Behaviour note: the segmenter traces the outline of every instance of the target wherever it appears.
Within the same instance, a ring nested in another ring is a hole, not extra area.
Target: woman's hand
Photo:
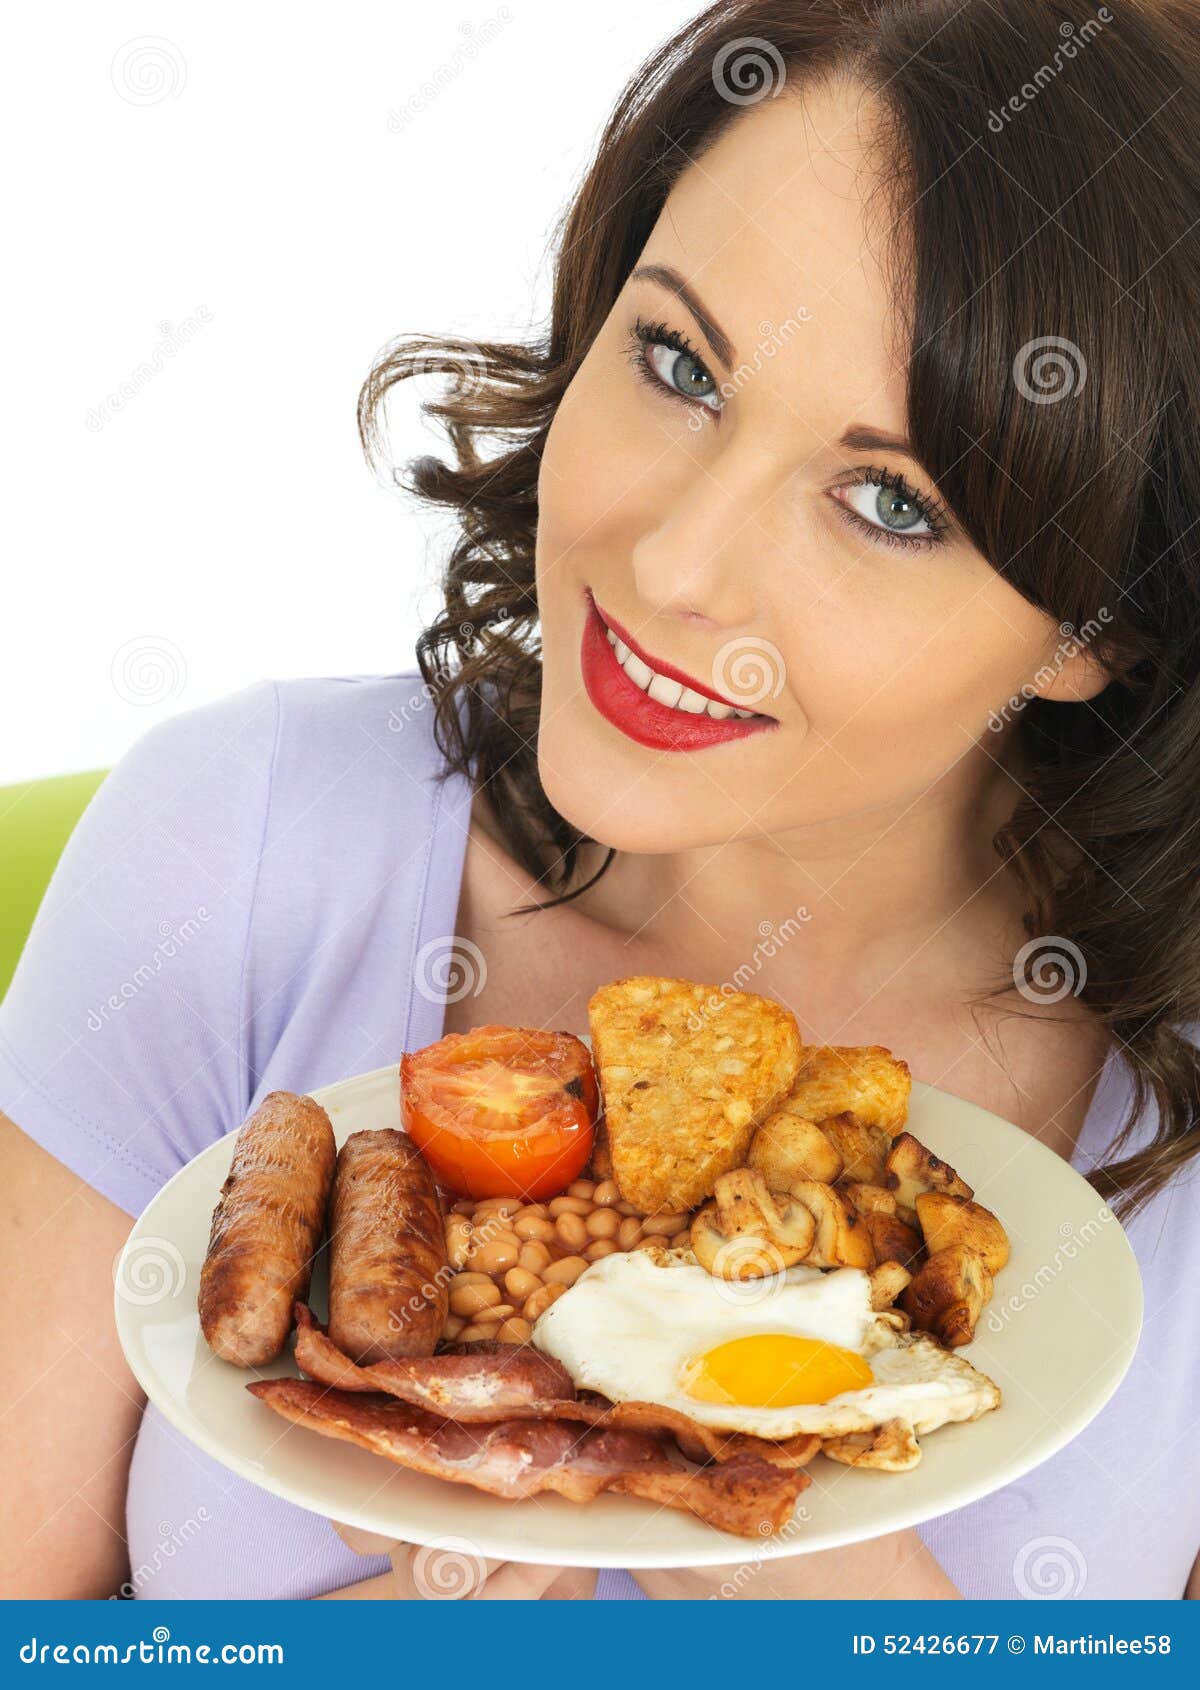
[[[333,1526],[347,1546],[359,1555],[389,1555],[392,1571],[327,1593],[322,1599],[472,1599],[481,1600],[546,1599],[555,1600],[590,1599],[594,1593],[596,1570],[520,1564],[488,1560],[478,1554],[467,1541],[449,1537],[425,1546],[413,1545],[335,1522]]]
[[[712,1568],[636,1570],[633,1576],[649,1598],[662,1599],[749,1599],[753,1600],[888,1599],[960,1599],[960,1594],[915,1532],[910,1530],[833,1550],[775,1560],[759,1560],[752,1554],[750,1544],[745,1562]]]

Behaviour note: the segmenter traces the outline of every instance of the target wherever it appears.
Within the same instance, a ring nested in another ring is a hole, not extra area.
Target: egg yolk
[[[708,1403],[763,1407],[774,1407],[823,1403],[840,1394],[870,1385],[874,1376],[866,1360],[857,1353],[819,1340],[790,1334],[756,1334],[729,1340],[686,1362],[681,1372],[682,1387],[694,1399]]]

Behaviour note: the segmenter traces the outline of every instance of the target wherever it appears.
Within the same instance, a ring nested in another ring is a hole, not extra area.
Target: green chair
[[[60,854],[75,825],[109,770],[100,769],[0,787],[0,1001],[6,992],[29,931]]]

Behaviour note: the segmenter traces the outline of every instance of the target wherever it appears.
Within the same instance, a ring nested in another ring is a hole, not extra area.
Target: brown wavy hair
[[[1122,1214],[1132,1213],[1200,1148],[1200,1056],[1187,1031],[1200,1015],[1200,344],[1196,329],[1200,268],[1200,8],[1191,0],[1123,0],[1113,9],[1072,0],[778,0],[710,5],[642,63],[622,93],[557,236],[549,333],[525,345],[412,335],[384,348],[359,395],[359,429],[370,461],[381,458],[381,404],[389,389],[420,370],[448,375],[447,392],[424,408],[446,428],[452,462],[424,456],[394,474],[414,495],[454,511],[459,531],[445,571],[443,611],[419,637],[418,663],[437,700],[436,733],[449,767],[488,784],[513,857],[563,897],[577,896],[585,839],[548,803],[536,770],[540,661],[534,565],[539,461],[557,405],[637,260],[675,180],[756,99],[825,75],[854,74],[883,102],[890,218],[908,237],[888,251],[909,345],[908,432],[916,453],[976,547],[1019,592],[1063,624],[1065,639],[1091,639],[1114,679],[1087,704],[1015,699],[1028,793],[994,843],[1029,895],[1027,933],[1064,953],[1076,996],[1110,1029],[1134,1079],[1131,1111],[1092,1181]],[[1133,1149],[1130,1133],[1151,1095],[1161,1116],[1154,1142]],[[1021,984],[1038,985],[1036,953]]]

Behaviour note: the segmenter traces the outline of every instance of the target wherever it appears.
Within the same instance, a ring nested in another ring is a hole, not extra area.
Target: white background
[[[644,56],[698,9],[684,0],[607,0],[603,8],[552,0],[458,0],[444,9],[402,0],[338,7],[260,1],[240,6],[73,4],[10,10],[0,62],[0,126],[6,161],[3,453],[5,467],[0,782],[112,764],[153,723],[269,676],[395,672],[412,666],[413,641],[450,539],[445,513],[429,512],[371,475],[356,439],[357,390],[376,352],[396,334],[443,330],[478,339],[524,334],[546,320],[550,239],[622,86]],[[435,381],[404,382],[390,407],[393,453],[399,461],[440,444],[417,408]]]

